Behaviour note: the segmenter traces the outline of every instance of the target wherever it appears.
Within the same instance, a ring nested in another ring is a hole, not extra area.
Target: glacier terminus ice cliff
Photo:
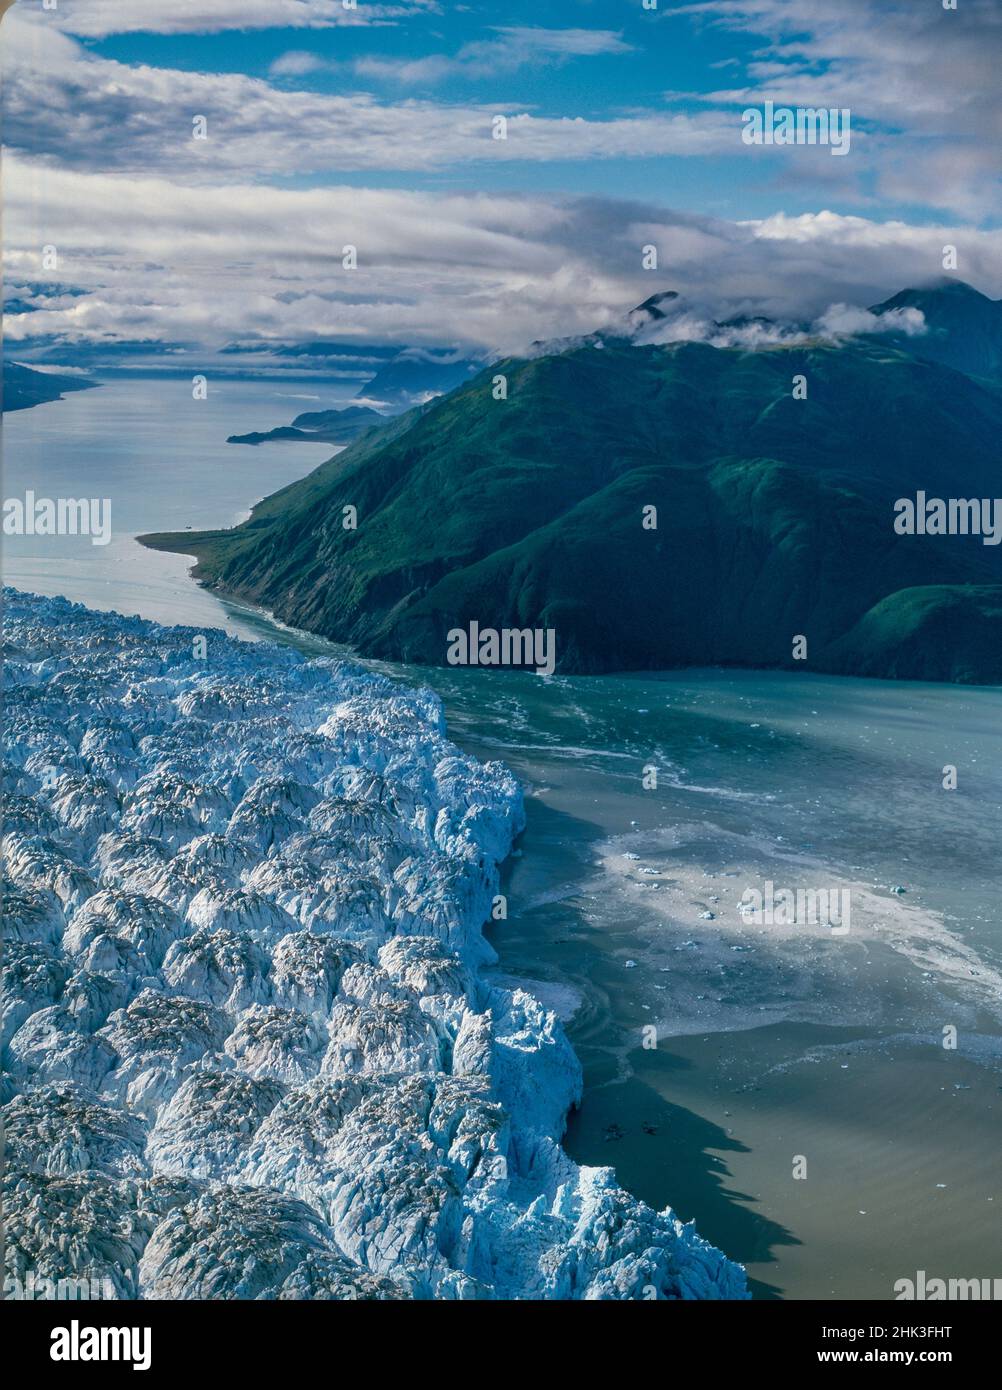
[[[502,863],[523,823],[520,787],[500,763],[481,765],[448,742],[439,698],[337,660],[116,615],[6,590],[4,622],[4,1102],[8,1281],[92,1279],[122,1299],[682,1299],[747,1297],[744,1271],[667,1210],[658,1214],[617,1186],[612,1169],[577,1167],[559,1147],[567,1113],[580,1096],[581,1069],[558,1020],[528,993],[495,987],[481,972],[493,953],[483,937]]]

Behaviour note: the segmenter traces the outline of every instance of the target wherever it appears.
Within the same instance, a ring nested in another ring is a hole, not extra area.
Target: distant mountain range
[[[268,430],[229,436],[227,443],[250,445],[279,441],[302,442],[328,442],[335,445],[346,445],[363,433],[392,415],[446,393],[470,379],[484,365],[444,349],[412,349],[397,350],[357,392],[357,398],[378,401],[381,410],[363,405],[302,414],[289,425]]]
[[[252,358],[255,353],[271,356],[275,362],[299,364],[314,377],[329,371],[341,387],[355,385],[355,398],[389,413],[406,409],[451,390],[466,381],[485,365],[486,359],[464,355],[451,348],[314,341],[279,345],[261,344],[254,348],[238,344],[231,345],[223,352],[234,358],[244,355]]]
[[[393,345],[310,342],[294,344],[229,344],[212,357],[210,367],[195,344],[159,343],[74,344],[71,350],[61,339],[32,341],[32,360],[45,369],[7,361],[4,372],[8,411],[58,399],[61,391],[77,390],[101,384],[94,376],[69,376],[58,372],[70,352],[75,368],[108,376],[189,377],[199,371],[226,380],[309,380],[330,389],[337,400],[352,392],[359,404],[346,410],[369,411],[375,419],[417,406],[462,384],[483,368],[488,359],[459,354],[455,349]],[[270,430],[232,436],[229,442],[251,444],[277,439],[300,440],[299,421]],[[342,425],[333,421],[334,410],[315,413],[332,416],[330,424],[302,431],[322,442],[345,443],[358,432],[346,433],[347,415]],[[324,439],[328,426],[335,432],[330,439]]]
[[[2,364],[2,410],[6,413],[61,399],[64,393],[86,389],[100,384],[94,380],[36,370],[15,362],[4,360]]]
[[[371,407],[352,406],[341,409],[302,413],[294,419],[291,426],[281,426],[268,431],[228,436],[227,443],[251,445],[274,441],[323,442],[335,445],[346,445],[368,429],[383,422],[385,417]]]
[[[896,296],[873,312],[901,307],[921,310],[927,330],[773,342],[756,350],[691,341],[643,343],[637,336],[678,311],[673,298],[658,295],[627,317],[622,331],[496,362],[445,396],[370,431],[312,474],[257,505],[248,521],[231,531],[150,536],[147,545],[196,555],[196,574],[211,586],[262,604],[288,623],[350,643],[373,655],[442,664],[453,628],[553,628],[559,669],[565,673],[731,663],[934,680],[1002,682],[1002,548],[974,535],[897,535],[895,500],[916,497],[994,499],[1000,488],[1002,318],[998,303],[953,282]],[[345,507],[357,508],[358,529],[344,529]],[[806,662],[792,657],[796,637],[806,638]],[[794,377],[806,380],[806,399],[795,398]],[[496,399],[496,378],[506,378],[507,399]]]
[[[446,350],[409,348],[384,364],[373,377],[358,393],[359,397],[375,400],[390,406],[407,407],[452,390],[467,382],[484,364]]]

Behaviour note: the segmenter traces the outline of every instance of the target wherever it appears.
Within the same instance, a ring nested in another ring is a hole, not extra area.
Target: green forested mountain
[[[695,342],[650,347],[613,339],[495,364],[450,394],[368,433],[308,477],[258,504],[249,520],[232,531],[148,537],[148,544],[196,555],[199,576],[211,585],[265,605],[288,623],[356,644],[364,653],[430,663],[445,662],[449,628],[468,626],[554,628],[558,670],[578,672],[704,664],[790,665],[794,636],[806,636],[808,669],[925,679],[1002,681],[1002,546],[985,545],[979,536],[896,535],[893,504],[901,497],[992,498],[1001,495],[1002,388],[916,354],[920,339],[899,345],[879,336],[755,350],[721,349]],[[344,507],[357,508],[357,530],[344,529]],[[492,382],[502,375],[508,399],[496,400]],[[806,399],[794,398],[796,377],[806,378]],[[642,525],[649,507],[656,508],[656,530]]]

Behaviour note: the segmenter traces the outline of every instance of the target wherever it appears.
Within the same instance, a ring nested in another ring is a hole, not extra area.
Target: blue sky
[[[645,10],[639,0],[604,5],[593,0],[515,0],[502,6],[481,2],[420,10],[393,23],[344,25],[322,29],[275,27],[207,33],[124,33],[84,41],[92,52],[123,63],[187,71],[248,74],[284,90],[344,95],[364,88],[385,100],[441,100],[596,121],[654,111],[705,115],[704,98],[745,81],[763,46],[764,34],[726,24],[726,17],[697,5],[659,0],[657,10]],[[781,205],[787,213],[812,211],[821,195],[832,204],[831,184],[836,172],[826,159],[801,160],[795,179],[781,161],[768,171],[751,167],[739,143],[738,103],[733,105],[734,151],[703,159],[634,156],[614,163],[552,160],[525,165],[482,161],[475,175],[478,188],[537,189],[655,198],[677,207],[740,217],[764,217]],[[873,177],[846,170],[834,202],[854,211],[860,204],[878,204],[885,218],[929,214],[928,185],[917,181],[908,198],[876,196]],[[386,170],[346,171],[350,180],[374,186],[411,186],[405,172]],[[454,166],[427,176],[427,187],[462,188],[470,184],[469,169]],[[895,129],[856,107],[857,131]],[[301,186],[323,182],[331,170],[292,175],[287,182]],[[834,78],[824,100],[835,105],[847,99]],[[805,64],[822,81],[833,65],[823,60]],[[769,86],[777,101],[784,99],[781,79]]]
[[[932,0],[710,0],[643,7],[640,0],[519,0],[450,4],[429,0],[359,1],[354,12],[333,0],[61,0],[55,13],[21,0],[4,22],[4,125],[8,148],[6,276],[19,302],[6,331],[28,356],[34,347],[160,343],[295,342],[317,337],[513,348],[536,337],[591,329],[656,288],[675,287],[726,310],[819,313],[834,301],[864,302],[934,274],[946,240],[962,244],[961,274],[991,294],[1000,295],[1000,110],[995,91],[1002,52],[1002,7],[994,0],[960,0],[955,12]],[[853,146],[845,159],[822,147],[755,149],[741,144],[741,111],[764,101],[850,109]],[[656,286],[640,270],[640,247],[655,243],[661,256]],[[60,246],[59,275],[43,272],[40,244]],[[349,279],[340,261],[344,244],[358,245],[360,269]],[[509,117],[508,141],[489,138],[493,114]],[[191,141],[192,115],[207,115],[208,139]]]

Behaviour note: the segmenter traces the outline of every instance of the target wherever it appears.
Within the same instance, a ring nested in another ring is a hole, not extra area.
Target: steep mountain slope
[[[996,378],[1002,377],[1002,301],[993,301],[962,281],[948,280],[927,288],[905,290],[873,308],[873,312],[879,314],[898,309],[917,308],[924,315],[927,332],[911,338],[891,336],[891,340],[917,355],[936,361],[972,375]]]
[[[938,679],[996,680],[992,649],[1002,635],[999,606],[985,599],[1002,580],[999,549],[974,536],[899,536],[894,531],[894,501],[922,490],[931,496],[992,498],[998,493],[1002,392],[944,366],[914,357],[878,339],[743,351],[692,343],[643,347],[612,339],[533,359],[501,361],[452,394],[367,435],[309,477],[266,500],[235,531],[148,537],[150,545],[196,554],[202,580],[270,607],[284,621],[351,643],[372,654],[442,664],[452,627],[554,628],[558,670],[582,672],[711,663],[765,666],[789,664],[794,636],[806,636],[811,668]],[[864,620],[891,596],[932,584],[948,589],[956,623],[975,635],[958,667],[921,641],[922,626],[904,599]],[[508,399],[495,400],[491,381],[506,376]],[[345,506],[357,507],[357,531],[342,526]],[[657,530],[643,528],[644,507],[657,507]],[[792,381],[807,379],[807,399],[794,399]]]

